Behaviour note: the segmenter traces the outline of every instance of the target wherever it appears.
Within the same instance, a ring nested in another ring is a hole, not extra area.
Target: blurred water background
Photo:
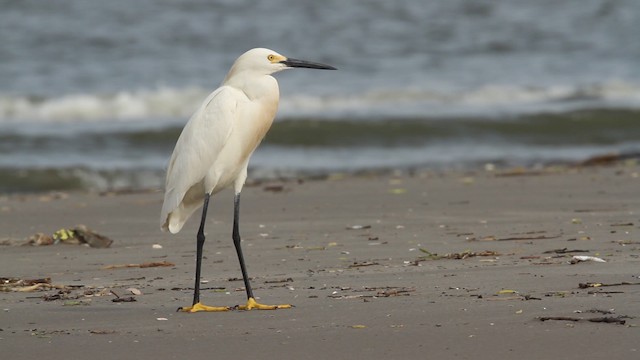
[[[165,165],[183,125],[209,92],[216,88],[237,56],[252,47],[267,47],[292,57],[327,63],[339,67],[339,72],[289,71],[278,74],[282,96],[277,122],[250,162],[252,178],[327,174],[331,172],[405,168],[466,169],[492,163],[502,167],[579,161],[605,153],[640,153],[640,0],[374,0],[352,1],[271,0],[267,1],[145,0],[0,0],[0,191],[9,192],[60,189],[130,189],[162,187]]]

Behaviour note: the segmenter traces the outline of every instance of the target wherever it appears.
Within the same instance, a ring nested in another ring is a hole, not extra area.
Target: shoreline
[[[568,171],[573,169],[596,166],[630,166],[640,162],[640,152],[607,152],[588,157],[578,161],[547,161],[524,164],[509,164],[502,161],[494,161],[480,162],[452,167],[420,165],[397,167],[364,168],[350,171],[342,170],[307,171],[267,171],[250,167],[246,186],[258,186],[263,183],[276,182],[287,182],[322,181],[338,177],[362,177],[399,175],[404,176],[422,176],[485,172],[497,176]],[[52,192],[71,193],[139,193],[161,191],[165,174],[164,170],[142,169],[139,173],[125,170],[92,170],[84,168],[62,169],[27,169],[5,168],[0,170],[0,177],[4,182],[0,189],[11,187],[13,189],[0,192],[0,196],[10,196],[16,194],[32,194]],[[94,178],[93,185],[86,183],[86,178]],[[102,177],[99,185],[95,183],[97,177]],[[110,178],[111,185],[106,184],[106,178]],[[125,183],[131,183],[139,185],[122,185]],[[139,184],[144,182],[148,184],[141,187]],[[156,185],[148,185],[150,181]]]

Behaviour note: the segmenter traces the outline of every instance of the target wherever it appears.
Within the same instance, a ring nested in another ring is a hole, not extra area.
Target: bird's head
[[[235,62],[233,66],[234,72],[250,71],[257,72],[267,75],[290,68],[309,68],[314,69],[337,70],[334,67],[319,63],[296,59],[286,57],[272,50],[263,48],[254,48],[241,55]]]

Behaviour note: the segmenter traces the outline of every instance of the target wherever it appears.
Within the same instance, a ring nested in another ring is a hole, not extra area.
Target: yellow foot
[[[257,303],[254,298],[249,298],[246,304],[247,305],[240,305],[236,306],[236,309],[241,310],[251,310],[255,309],[260,310],[268,310],[283,309],[287,309],[292,307],[293,306],[288,304],[278,305],[266,305]]]
[[[197,303],[192,306],[188,307],[182,307],[178,308],[179,313],[180,312],[187,312],[191,313],[198,312],[216,312],[227,311],[231,309],[227,307],[220,307],[210,306],[204,305],[200,303]]]

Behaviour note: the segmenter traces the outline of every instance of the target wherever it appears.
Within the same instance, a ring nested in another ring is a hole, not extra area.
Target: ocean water
[[[278,74],[282,101],[276,123],[252,159],[250,169],[252,178],[400,168],[455,169],[475,168],[489,162],[504,166],[580,161],[604,153],[640,153],[640,4],[638,0],[401,0],[331,1],[289,0],[254,1],[158,0],[56,0],[0,0],[0,191],[9,192],[60,189],[109,189],[162,187],[165,165],[181,129],[201,101],[218,86],[236,57],[252,47],[268,47],[286,55],[335,65],[340,71],[291,70]]]

